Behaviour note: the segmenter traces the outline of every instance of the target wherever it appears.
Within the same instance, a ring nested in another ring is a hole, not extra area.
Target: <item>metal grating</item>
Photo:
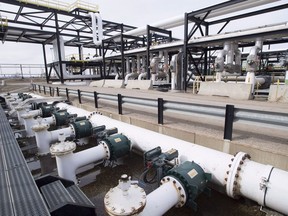
[[[50,209],[55,209],[57,206],[69,203],[75,203],[75,201],[63,185],[60,180],[58,180],[56,181],[51,183],[43,186],[39,189],[41,190]]]
[[[79,188],[77,185],[73,185],[71,186],[66,188],[67,190],[74,199],[75,200],[77,204],[88,205],[92,207],[94,207],[94,205],[88,198]]]
[[[39,215],[43,216],[50,215],[50,214],[41,195],[31,174],[18,144],[14,136],[13,130],[11,128],[8,121],[2,108],[0,106],[0,149],[1,153],[0,170],[0,215],[23,216],[39,216]]]

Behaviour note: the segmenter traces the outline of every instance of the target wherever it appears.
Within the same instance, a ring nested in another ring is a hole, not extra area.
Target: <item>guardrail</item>
[[[233,123],[237,121],[250,124],[264,124],[270,127],[280,126],[283,129],[288,130],[288,114],[284,113],[271,112],[248,109],[237,108],[233,105],[219,106],[206,105],[191,103],[187,103],[168,101],[161,98],[155,99],[149,99],[125,96],[120,94],[116,95],[93,92],[90,92],[65,88],[56,88],[49,86],[50,97],[54,95],[56,89],[57,96],[66,95],[68,101],[70,96],[73,95],[78,98],[80,105],[82,102],[82,97],[90,100],[94,100],[95,108],[98,108],[98,104],[99,100],[108,101],[114,103],[118,106],[118,114],[123,115],[123,104],[137,105],[143,107],[148,107],[157,110],[158,120],[158,124],[164,124],[164,115],[165,111],[169,111],[184,114],[198,114],[222,118],[225,118],[224,133],[224,139],[228,140],[232,140],[233,128]],[[39,93],[43,91],[45,95],[47,86],[44,85],[32,84],[33,90],[37,92],[37,85]]]

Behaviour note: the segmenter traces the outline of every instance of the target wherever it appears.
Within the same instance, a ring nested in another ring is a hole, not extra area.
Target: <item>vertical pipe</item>
[[[57,86],[57,96],[61,95],[59,93],[59,88]]]
[[[38,85],[39,93],[41,93],[41,87],[42,86]]]
[[[43,86],[43,90],[45,95],[46,95],[46,88],[47,87]]]

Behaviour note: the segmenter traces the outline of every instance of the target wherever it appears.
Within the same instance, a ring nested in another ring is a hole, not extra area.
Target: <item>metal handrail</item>
[[[234,117],[233,121],[236,121],[248,123],[257,123],[264,124],[272,126],[282,126],[282,130],[284,128],[288,130],[288,113],[280,113],[248,109],[240,108],[234,108]],[[164,101],[163,105],[164,111],[175,112],[185,114],[198,114],[216,117],[225,118],[226,108],[223,106],[217,106],[198,104],[192,103],[188,103],[169,101]],[[142,107],[156,108],[158,107],[158,103],[157,99],[151,99],[132,97],[126,96],[122,96],[122,104],[139,105],[144,106]],[[118,103],[118,95],[98,93],[97,94],[98,99],[104,100],[112,102]],[[94,100],[94,93],[86,91],[81,91],[81,96]],[[74,95],[78,95],[78,91],[69,89],[67,93]],[[66,92],[67,89],[59,88],[59,92]]]

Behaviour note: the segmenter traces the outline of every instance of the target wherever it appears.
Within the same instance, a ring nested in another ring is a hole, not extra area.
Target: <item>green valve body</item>
[[[187,196],[187,204],[191,206],[196,210],[197,206],[195,202],[194,201],[198,196],[200,193],[205,192],[209,192],[209,189],[205,186],[207,186],[207,181],[211,179],[211,174],[205,173],[204,170],[196,163],[187,161],[182,164],[173,168],[167,172],[167,176],[171,176],[178,180],[184,188]]]
[[[53,114],[55,118],[56,124],[56,126],[61,126],[65,125],[69,122],[69,118],[70,114],[66,111],[61,111],[63,112],[54,112]]]
[[[89,120],[82,120],[84,121],[79,121],[71,123],[71,124],[73,127],[75,131],[75,138],[78,139],[91,136],[93,131],[92,125]]]
[[[114,160],[122,157],[126,155],[130,152],[131,147],[131,143],[129,139],[125,136],[121,134],[115,134],[103,139],[102,141],[106,143],[109,149],[110,153],[110,159]]]
[[[42,116],[43,118],[50,117],[52,114],[54,110],[54,106],[52,105],[42,105],[43,106],[40,106],[41,111],[42,109]]]

